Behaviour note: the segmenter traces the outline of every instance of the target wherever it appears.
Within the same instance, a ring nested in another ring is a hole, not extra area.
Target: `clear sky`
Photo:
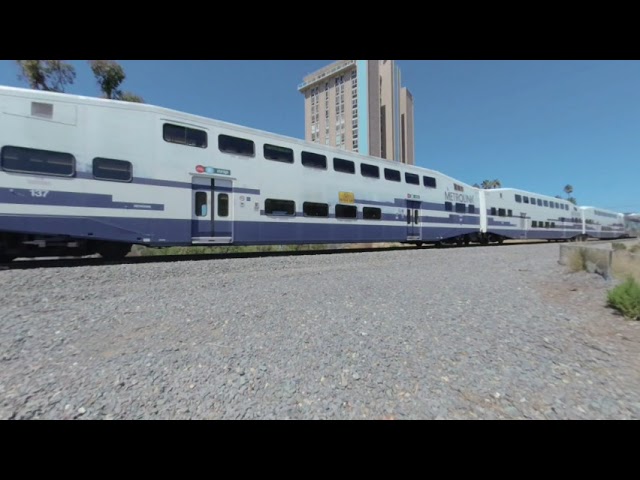
[[[640,212],[640,61],[481,61],[398,60],[403,84],[413,93],[415,107],[416,164],[437,170],[471,184],[487,179],[499,179],[504,187],[514,187],[550,195],[562,195],[565,184],[572,184],[577,203],[616,210]],[[300,138],[304,137],[304,103],[297,86],[305,75],[328,64],[333,60],[149,61],[122,60],[127,76],[122,88],[140,95],[149,103]],[[98,96],[98,88],[86,61],[72,61],[77,71],[76,82],[66,92]],[[5,60],[0,62],[0,85],[25,86],[17,77],[16,62]]]

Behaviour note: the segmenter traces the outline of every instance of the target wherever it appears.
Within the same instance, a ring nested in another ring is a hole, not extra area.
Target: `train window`
[[[249,156],[253,157],[255,154],[255,145],[252,140],[221,134],[218,137],[218,147],[221,152],[244,156]]]
[[[302,151],[301,158],[302,165],[306,166],[306,167],[322,169],[327,169],[327,161],[326,156],[314,153]]]
[[[456,203],[455,206],[455,211],[458,213],[466,213],[466,205],[462,203]]]
[[[392,169],[385,168],[384,171],[385,179],[391,181],[400,182],[401,180],[401,176],[400,171]]]
[[[360,165],[361,169],[361,174],[363,177],[378,178],[380,177],[379,168],[380,167],[363,163]]]
[[[70,177],[75,175],[75,160],[74,156],[68,153],[57,152],[10,146],[4,146],[0,153],[0,162],[3,170],[11,172],[56,176],[65,176]]]
[[[445,211],[453,211],[453,204],[450,202],[445,202]]]
[[[498,215],[502,217],[505,217],[506,215],[506,210],[503,208],[499,208],[498,211]]]
[[[469,205],[468,208],[468,213],[473,214],[475,213],[475,206],[473,205]]]
[[[369,220],[380,220],[382,215],[381,213],[381,209],[380,208],[368,207],[363,207],[363,218]]]
[[[353,205],[347,205],[337,204],[335,207],[335,214],[336,218],[357,218],[357,207]]]
[[[269,215],[280,216],[295,216],[295,203],[294,201],[275,199],[265,199],[265,214]]]
[[[127,161],[103,158],[93,158],[93,177],[100,180],[131,182],[132,178],[132,163]]]
[[[512,217],[513,215],[513,214],[512,210],[508,210],[507,215],[508,217]]]
[[[536,199],[532,197],[531,196],[530,201],[531,205],[535,206],[536,204]]]
[[[532,220],[531,224],[532,228],[537,228],[537,221],[533,220]]]
[[[426,187],[432,188],[436,188],[437,182],[436,184],[436,180],[434,177],[424,176],[423,177],[423,185]]]
[[[292,149],[273,145],[265,144],[263,148],[264,157],[269,160],[271,160],[286,163],[294,163],[294,154]]]
[[[197,217],[202,217],[207,215],[207,192],[198,191],[195,195],[195,213]]]
[[[491,207],[490,210],[490,215],[491,215],[495,216],[497,212],[496,213],[496,209],[495,207]]]
[[[516,194],[515,197],[515,201],[518,203],[522,203],[522,196],[518,194]]]
[[[338,158],[334,158],[333,161],[334,170],[337,172],[347,173],[351,174],[355,174],[355,162]]]
[[[525,196],[523,196],[523,203],[528,204],[529,202],[529,197]]]
[[[163,124],[163,139],[170,143],[174,143],[202,148],[207,148],[207,135],[206,131],[186,127],[167,123]]]
[[[549,205],[549,202],[546,200],[543,201],[543,206],[546,207],[550,206]]]
[[[545,228],[549,228],[550,226],[550,222],[546,221],[548,222],[545,222]]]
[[[555,228],[555,222],[551,222],[550,225],[551,228]]]
[[[558,209],[560,208],[560,204],[557,202],[555,202],[555,208]]]
[[[405,179],[406,183],[410,184],[419,185],[420,183],[419,179],[419,175],[414,174],[406,172],[405,173]]]
[[[218,196],[218,201],[217,205],[218,211],[218,217],[228,217],[229,213],[229,195],[225,193],[219,193]]]
[[[303,202],[303,210],[304,216],[315,217],[329,217],[329,208],[328,204],[321,203]]]

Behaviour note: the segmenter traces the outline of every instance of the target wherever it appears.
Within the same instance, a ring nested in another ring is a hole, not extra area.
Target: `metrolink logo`
[[[472,195],[462,194],[454,192],[445,192],[445,199],[448,201],[460,203],[474,203],[474,198]]]

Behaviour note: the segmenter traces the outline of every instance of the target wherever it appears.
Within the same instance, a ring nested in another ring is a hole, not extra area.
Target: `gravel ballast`
[[[629,322],[605,307],[606,291],[612,285],[597,275],[570,273],[558,263],[559,244],[413,250],[89,267],[0,271],[0,419],[619,419],[640,419],[640,322]]]

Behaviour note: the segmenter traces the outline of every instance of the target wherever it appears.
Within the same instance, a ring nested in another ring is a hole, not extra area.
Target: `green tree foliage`
[[[144,103],[143,98],[131,92],[124,92],[119,89],[126,77],[123,67],[115,61],[111,60],[90,60],[89,63],[92,71],[100,88],[104,98],[127,101],[131,102]]]
[[[573,187],[569,184],[568,184],[564,187],[564,191],[567,195],[569,197],[573,191]]]
[[[19,79],[27,82],[32,89],[59,92],[64,92],[66,86],[74,83],[76,76],[75,67],[67,62],[60,60],[15,60],[20,70],[18,77]]]
[[[119,94],[119,87],[126,77],[124,70],[118,63],[112,60],[88,60],[89,64],[104,97],[108,99],[115,99]]]
[[[497,179],[493,180],[484,180],[480,186],[480,187],[484,189],[488,189],[501,188],[501,182]]]
[[[124,101],[140,103],[145,103],[143,98],[133,93],[129,92],[123,92],[122,94],[121,92],[119,99]]]

